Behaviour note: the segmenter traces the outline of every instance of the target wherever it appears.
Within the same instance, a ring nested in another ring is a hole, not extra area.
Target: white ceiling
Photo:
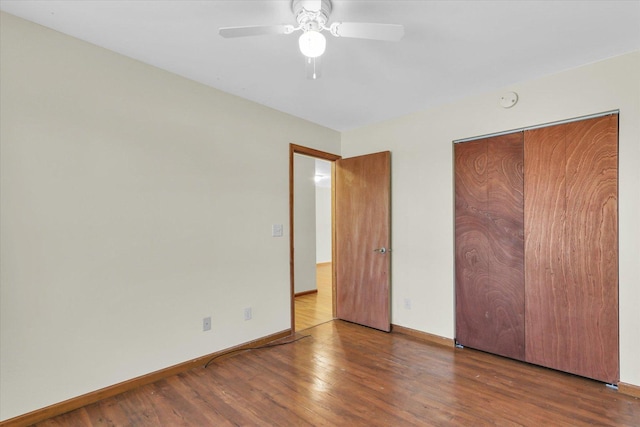
[[[323,57],[323,77],[315,81],[306,79],[303,57],[298,49],[296,34],[230,39],[219,37],[218,27],[231,26],[295,23],[288,0],[182,1],[108,0],[0,0],[0,9],[10,13],[205,84],[339,131],[343,131],[454,101],[463,97],[492,90],[640,49],[640,0],[610,1],[430,1],[334,0],[330,21],[378,22],[404,24],[406,35],[399,43],[327,37],[327,51]]]

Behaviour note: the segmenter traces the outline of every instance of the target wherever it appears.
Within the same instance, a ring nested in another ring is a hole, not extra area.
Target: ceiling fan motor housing
[[[297,22],[305,31],[309,29],[319,31],[328,22],[330,14],[332,10],[332,5],[330,0],[292,0],[291,7]]]

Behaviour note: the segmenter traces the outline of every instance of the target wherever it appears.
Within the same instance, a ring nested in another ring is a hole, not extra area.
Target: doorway
[[[332,193],[333,171],[333,163],[339,156],[292,144],[290,150],[290,240],[292,311],[291,315],[293,331],[299,331],[331,320],[335,317],[333,267],[333,226],[333,198]]]
[[[295,299],[296,247],[300,248],[301,244],[296,242],[297,229],[294,209],[295,203],[295,158],[300,155],[331,162],[332,191],[331,196],[332,229],[331,264],[332,317],[389,332],[391,328],[390,258],[391,220],[390,213],[391,155],[389,151],[367,154],[343,159],[339,156],[292,144],[290,148],[290,255],[291,313],[292,331],[300,330],[296,325]]]

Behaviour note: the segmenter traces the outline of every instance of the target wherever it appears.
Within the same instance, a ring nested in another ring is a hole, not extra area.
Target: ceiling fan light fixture
[[[397,24],[365,23],[359,22],[335,22],[327,26],[332,10],[332,0],[291,0],[291,10],[298,25],[285,24],[231,27],[223,27],[218,30],[222,37],[229,38],[268,35],[288,35],[298,31],[303,31],[299,38],[299,48],[305,59],[306,78],[315,79],[319,78],[321,73],[320,58],[325,53],[326,45],[325,31],[335,37],[340,37],[387,41],[399,41],[404,35],[404,26]]]
[[[323,34],[317,31],[313,30],[307,30],[300,36],[299,41],[299,47],[301,52],[307,57],[311,58],[315,58],[321,56],[325,52],[326,46],[326,39]]]

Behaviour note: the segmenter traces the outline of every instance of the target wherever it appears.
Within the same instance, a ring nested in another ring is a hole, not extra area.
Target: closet
[[[609,115],[527,130],[455,144],[455,207],[456,341],[462,345],[610,383],[619,381],[618,332],[618,263],[617,196],[618,114]]]

